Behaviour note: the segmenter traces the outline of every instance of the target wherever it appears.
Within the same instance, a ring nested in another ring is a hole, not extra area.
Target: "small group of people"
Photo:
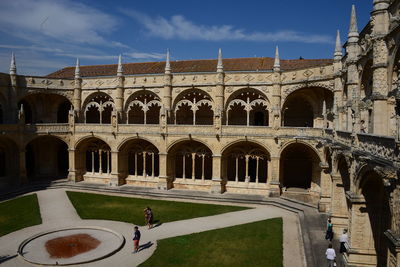
[[[332,242],[331,244],[334,234],[333,229],[333,225],[330,218],[329,218],[327,222],[327,228],[326,232],[325,239],[330,241],[330,242],[327,249],[325,254],[328,262],[328,267],[332,267],[336,266],[336,253],[333,247]],[[346,245],[344,245],[348,242],[348,238],[347,229],[344,229],[342,234],[339,239],[340,243],[340,253],[345,253],[346,251]]]
[[[147,207],[144,209],[144,213],[145,223],[148,227],[148,229],[154,228],[153,227],[153,213],[150,207]],[[134,253],[135,253],[139,251],[139,244],[141,236],[141,232],[139,230],[138,226],[135,226],[134,229],[133,241],[134,245]]]

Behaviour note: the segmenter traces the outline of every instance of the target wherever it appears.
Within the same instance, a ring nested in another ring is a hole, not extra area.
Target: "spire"
[[[280,65],[279,50],[277,45],[276,47],[275,56],[274,65],[273,67],[275,71],[279,71],[280,69]]]
[[[222,56],[222,52],[221,48],[219,48],[218,55],[217,71],[218,72],[223,72],[223,65]]]
[[[337,30],[336,41],[336,43],[334,55],[334,59],[338,59],[340,60],[342,56],[342,49],[340,36],[340,32],[341,31]]]
[[[9,71],[10,75],[16,75],[16,62],[14,53],[12,52],[11,58],[10,69]]]
[[[166,59],[165,70],[165,74],[169,74],[171,73],[170,58],[170,51],[171,50],[167,49]]]
[[[349,42],[357,42],[358,40],[359,35],[358,30],[356,14],[355,5],[352,5],[351,17],[350,22],[349,32],[348,34]]]
[[[122,58],[121,54],[120,53],[118,60],[117,76],[121,76],[123,75],[123,71]]]
[[[77,58],[75,70],[75,78],[78,79],[80,78],[80,65],[79,58]]]

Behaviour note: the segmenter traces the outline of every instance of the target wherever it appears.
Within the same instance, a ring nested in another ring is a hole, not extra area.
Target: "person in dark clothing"
[[[139,230],[138,231],[138,226],[135,226],[134,229],[135,230],[134,233],[133,241],[134,245],[134,253],[138,252],[139,248],[139,243],[141,236],[141,234]]]
[[[325,239],[331,241],[332,241],[333,237],[333,225],[330,219],[329,218],[327,225],[327,229]]]

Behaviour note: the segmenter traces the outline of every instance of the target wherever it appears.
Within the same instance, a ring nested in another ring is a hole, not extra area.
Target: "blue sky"
[[[8,73],[11,52],[16,53],[18,74],[45,75],[63,67],[75,65],[76,57],[80,58],[81,65],[108,64],[116,64],[118,55],[122,54],[124,62],[163,61],[167,47],[171,50],[172,60],[201,59],[216,58],[218,48],[222,48],[224,58],[264,56],[273,57],[276,44],[279,46],[280,55],[283,59],[312,58],[332,58],[336,29],[341,31],[342,44],[346,39],[352,3],[356,5],[359,30],[368,22],[373,0],[291,0],[269,1],[254,0],[240,1],[213,0],[189,1],[122,0],[116,1],[94,0],[3,0],[0,3],[0,72]]]

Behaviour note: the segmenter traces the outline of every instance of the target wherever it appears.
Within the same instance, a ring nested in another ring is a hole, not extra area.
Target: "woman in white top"
[[[334,266],[336,255],[335,251],[332,247],[332,244],[329,244],[328,249],[326,251],[326,256],[328,263],[328,267],[334,267],[335,265]]]

